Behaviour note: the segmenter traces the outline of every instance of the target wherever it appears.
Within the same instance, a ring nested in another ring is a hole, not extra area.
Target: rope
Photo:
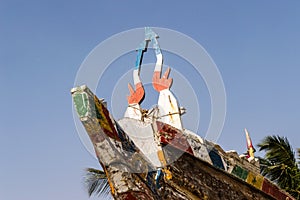
[[[129,105],[127,106],[140,111],[142,115],[142,121],[144,121],[144,118],[150,118],[148,117],[152,116],[152,118],[156,119],[160,119],[167,116],[179,114],[179,115],[183,115],[182,114],[181,112],[175,112],[163,115],[158,116],[152,115],[151,115],[155,110],[159,110],[157,106],[151,109],[149,113],[149,110],[140,108],[137,108],[131,105]]]

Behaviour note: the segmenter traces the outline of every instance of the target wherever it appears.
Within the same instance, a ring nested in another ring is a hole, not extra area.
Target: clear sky
[[[83,187],[83,169],[87,167],[99,167],[98,163],[88,152],[82,144],[77,134],[72,115],[72,102],[69,90],[73,87],[76,74],[82,62],[92,49],[102,41],[115,34],[129,29],[148,26],[169,28],[183,33],[193,38],[205,48],[218,67],[224,81],[227,98],[227,115],[224,128],[218,142],[225,150],[236,149],[240,154],[247,149],[243,129],[247,127],[252,137],[253,143],[257,144],[265,135],[276,134],[288,137],[293,147],[300,147],[300,140],[298,128],[300,116],[300,20],[300,1],[226,1],[125,1],[106,1],[86,0],[58,1],[30,0],[26,1],[0,0],[0,81],[1,87],[0,114],[0,199],[11,200],[46,200],[89,199]]]

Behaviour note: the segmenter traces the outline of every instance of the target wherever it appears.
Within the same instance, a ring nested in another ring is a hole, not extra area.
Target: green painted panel
[[[73,97],[74,102],[76,110],[79,116],[79,117],[83,117],[87,115],[88,109],[88,97],[86,93],[83,93],[79,94],[74,94]]]
[[[248,171],[244,169],[237,165],[236,165],[231,173],[240,178],[243,180],[244,180],[246,179],[248,175]]]

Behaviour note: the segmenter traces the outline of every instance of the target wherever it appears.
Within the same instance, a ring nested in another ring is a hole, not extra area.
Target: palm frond
[[[271,163],[284,164],[290,166],[295,165],[296,161],[295,158],[295,154],[293,150],[286,137],[274,136],[268,136],[264,138],[262,142],[258,144],[259,150],[262,151],[262,150],[266,151],[266,153],[265,158],[269,160]]]
[[[262,175],[265,176],[267,175],[268,169],[271,165],[270,161],[267,160],[267,159],[260,157],[258,157],[260,165],[260,170]]]
[[[91,168],[87,168],[86,171],[85,181],[86,187],[88,191],[89,196],[95,195],[100,197],[100,199],[112,199],[111,192],[110,194],[110,189],[109,185],[105,172],[103,172],[103,171]]]
[[[278,186],[285,190],[298,199],[300,198],[299,194],[300,194],[299,186],[300,184],[300,170],[297,163],[294,152],[289,142],[286,137],[274,136],[266,136],[262,141],[262,142],[257,145],[260,151],[264,150],[266,152],[264,158],[260,158],[261,170],[262,175],[266,176],[272,181],[277,182]],[[299,150],[298,148],[298,153],[300,153]]]

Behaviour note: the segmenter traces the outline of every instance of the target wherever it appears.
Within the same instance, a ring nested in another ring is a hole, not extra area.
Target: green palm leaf
[[[103,171],[91,168],[87,168],[86,171],[85,181],[86,187],[88,191],[89,196],[94,195],[96,195],[100,197],[100,199],[112,199],[112,197],[110,193],[110,189],[106,175]]]
[[[260,158],[261,170],[262,175],[266,176],[272,181],[278,184],[278,186],[287,191],[296,198],[300,200],[300,172],[297,161],[296,162],[295,154],[289,142],[286,137],[274,136],[266,136],[258,146],[260,151],[265,151],[265,158]],[[298,148],[298,153],[300,153],[299,150]]]
[[[295,156],[294,152],[289,143],[286,137],[274,136],[266,136],[268,137],[264,138],[262,142],[258,144],[259,149],[260,151],[265,150],[266,152],[266,158],[273,163],[282,163],[290,166],[295,164]]]

